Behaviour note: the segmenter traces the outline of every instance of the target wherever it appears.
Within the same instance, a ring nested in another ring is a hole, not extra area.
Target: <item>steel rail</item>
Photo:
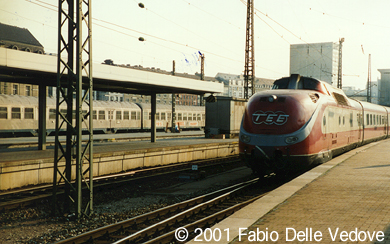
[[[230,163],[239,162],[238,156],[227,156],[227,157],[211,159],[206,159],[182,163],[177,163],[172,165],[168,165],[130,171],[123,173],[114,174],[105,176],[94,177],[94,181],[96,182],[95,188],[99,187],[103,187],[107,185],[121,184],[133,180],[140,180],[146,178],[161,176],[161,175],[181,172],[189,170],[188,166],[195,164],[198,164],[199,168],[203,168],[226,163],[222,161],[228,160]],[[29,187],[25,189],[18,189],[13,191],[0,192],[0,196],[3,200],[0,203],[0,211],[6,209],[8,210],[30,205],[37,201],[43,200],[51,197],[52,195],[51,190],[53,185],[45,185],[43,186]],[[12,200],[12,196],[17,194],[21,194],[28,195],[25,197],[18,197]],[[112,180],[114,182],[105,182],[108,180]],[[5,199],[5,197],[10,197],[10,200]],[[38,192],[38,195],[30,196]],[[58,194],[62,193],[60,190]],[[211,164],[210,161],[214,161]]]
[[[241,183],[219,190],[178,203],[147,213],[113,224],[96,229],[55,243],[58,244],[67,244],[71,243],[73,244],[82,243],[96,239],[105,235],[109,236],[111,234],[121,230],[125,230],[126,228],[139,226],[150,220],[158,217],[160,218],[166,215],[180,211],[180,213],[170,217],[168,219],[152,225],[135,233],[121,242],[121,240],[117,241],[117,243],[122,243],[128,241],[128,240],[137,238],[149,232],[153,232],[161,227],[165,223],[169,224],[169,220],[173,220],[200,209],[207,207],[206,203],[209,204],[216,200],[221,200],[227,197],[234,192],[251,184],[255,183],[259,179],[254,179],[249,181]],[[201,205],[194,206],[199,203]]]

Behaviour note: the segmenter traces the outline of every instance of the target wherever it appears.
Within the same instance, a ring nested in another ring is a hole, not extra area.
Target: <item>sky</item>
[[[200,71],[200,63],[199,52],[205,55],[205,75],[214,77],[218,73],[243,74],[245,57],[246,0],[92,0],[92,29],[93,51],[92,59],[94,63],[101,63],[106,59],[111,59],[117,64],[141,65],[145,67],[153,67],[171,71],[173,59],[176,64],[176,72],[193,74]],[[390,69],[390,16],[387,12],[390,8],[390,0],[254,0],[255,6],[254,28],[255,72],[256,77],[274,79],[289,76],[289,56],[291,44],[326,42],[338,42],[340,38],[345,38],[343,45],[343,86],[351,86],[364,89],[368,76],[368,55],[371,54],[371,76],[374,82],[381,76],[377,69]],[[58,0],[0,0],[0,22],[28,29],[44,47],[46,53],[57,53]],[[144,3],[144,8],[139,7],[138,2]],[[143,37],[146,41],[140,42],[138,37]]]

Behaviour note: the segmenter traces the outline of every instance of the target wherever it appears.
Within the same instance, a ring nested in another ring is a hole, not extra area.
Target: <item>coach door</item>
[[[113,118],[114,110],[108,110],[108,113],[109,127],[110,125],[109,129],[112,129],[113,127]]]
[[[364,132],[363,128],[364,130],[364,121],[363,116],[364,116],[362,112],[358,112],[357,116],[358,128],[358,141],[361,142],[364,138]]]

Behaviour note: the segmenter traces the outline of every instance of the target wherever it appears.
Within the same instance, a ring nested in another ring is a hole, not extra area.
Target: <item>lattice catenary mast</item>
[[[247,0],[247,14],[246,31],[246,35],[245,58],[244,81],[244,98],[247,99],[250,97],[249,90],[251,91],[251,95],[254,94],[254,83],[255,75],[254,47],[254,6],[253,0]]]
[[[91,0],[59,0],[58,23],[58,39],[56,109],[56,128],[53,185],[53,211],[55,215],[59,210],[69,214],[73,214],[78,218],[84,215],[90,215],[93,210],[93,129],[92,119],[93,103],[92,60]],[[64,182],[65,192],[65,199],[62,203],[62,209],[57,198],[58,186]],[[86,186],[85,189],[88,193],[86,204],[82,204],[82,185]],[[84,130],[89,135],[88,140],[85,145],[82,145],[82,137],[83,125],[85,126]],[[66,131],[66,145],[59,140],[59,135],[60,131]],[[87,29],[86,33],[82,33],[83,27]],[[75,169],[76,173],[71,172]]]

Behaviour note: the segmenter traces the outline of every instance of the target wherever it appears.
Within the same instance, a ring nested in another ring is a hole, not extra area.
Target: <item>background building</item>
[[[326,42],[322,43],[298,44],[290,45],[290,74],[298,74],[318,79],[329,83],[333,85],[337,85],[338,62],[339,44],[330,42]]]
[[[0,23],[0,47],[4,48],[8,48],[23,51],[44,54],[44,48],[34,36],[27,29],[21,28],[14,26],[7,25]],[[34,96],[38,96],[38,85],[23,84],[6,82],[0,82],[0,94],[13,95]]]
[[[352,98],[361,101],[367,101],[367,89],[356,89],[355,87],[349,86],[343,86],[342,90],[343,90],[346,95],[350,98]],[[371,84],[371,103],[378,104],[379,100],[379,97],[378,81],[372,81]]]
[[[227,96],[237,98],[244,98],[244,76],[242,75],[237,75],[222,73],[218,73],[215,78],[219,81],[224,83],[224,93],[222,94],[217,94],[223,96]],[[255,92],[258,92],[263,90],[267,90],[271,89],[274,81],[273,79],[257,78],[255,78],[254,87],[255,85]],[[249,95],[252,96],[251,91],[249,91]]]

